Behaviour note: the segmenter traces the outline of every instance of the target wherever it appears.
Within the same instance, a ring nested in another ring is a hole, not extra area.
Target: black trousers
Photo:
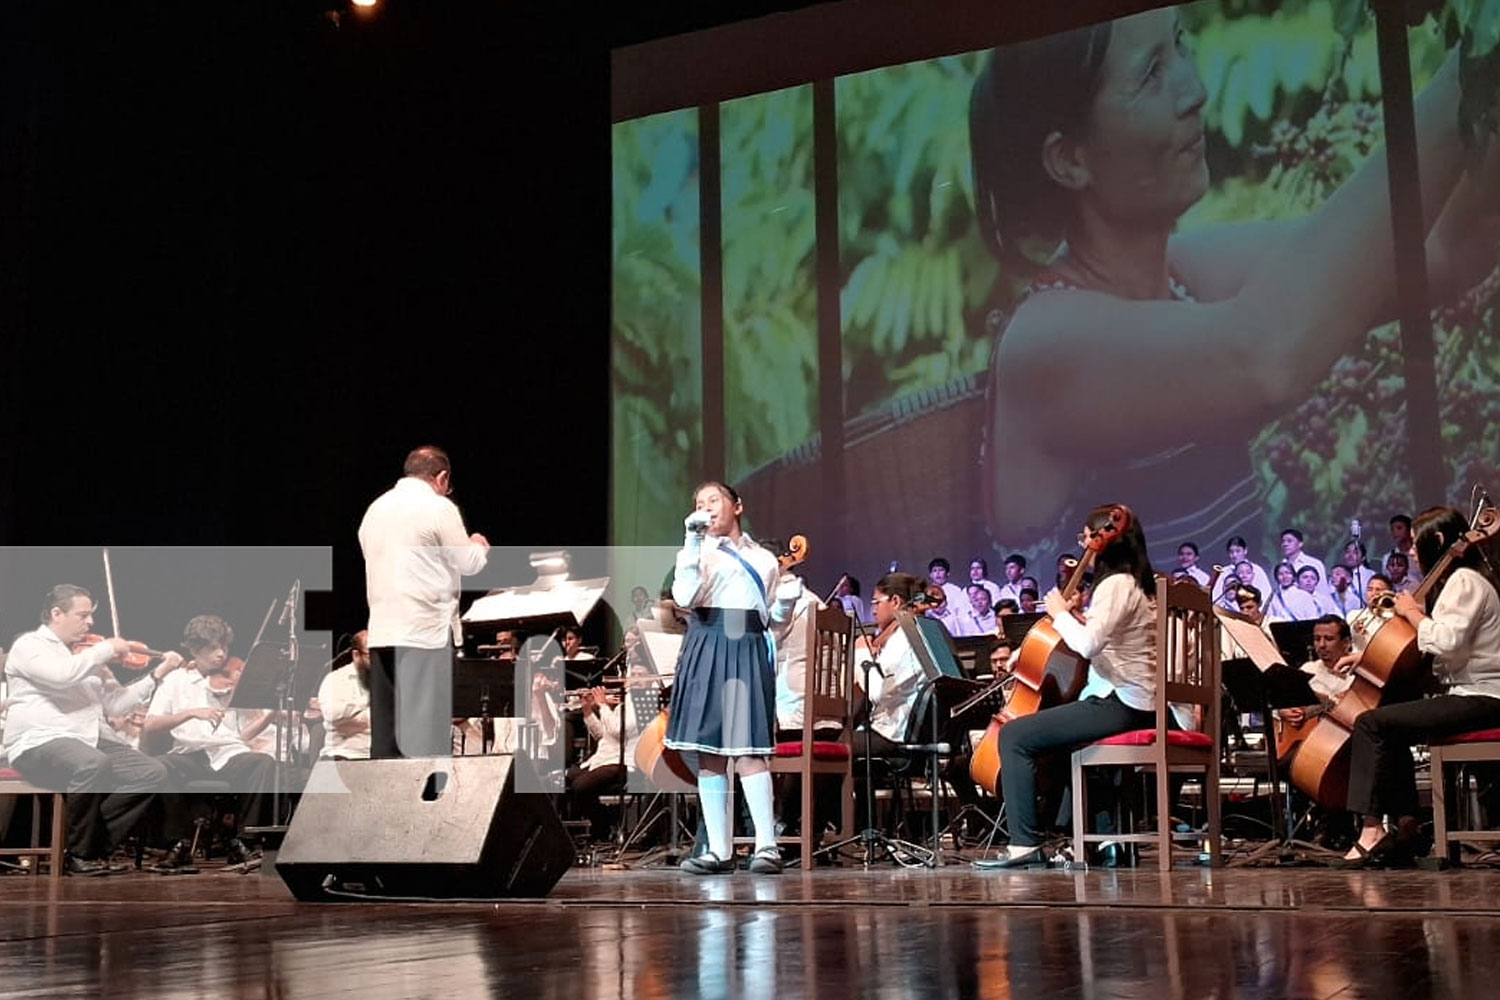
[[[591,826],[591,836],[595,841],[608,839],[610,828],[610,810],[600,802],[600,795],[617,794],[625,790],[629,770],[621,764],[606,764],[588,771],[576,765],[566,771],[566,782],[572,816],[589,819]]]
[[[1095,697],[1054,707],[1010,721],[1000,730],[1001,789],[1008,809],[1008,831],[1011,845],[1024,847],[1037,846],[1043,836],[1037,803],[1040,773],[1048,769],[1056,779],[1060,770],[1063,776],[1055,785],[1066,788],[1070,753],[1073,748],[1128,731],[1153,727],[1156,723],[1155,711],[1143,711],[1126,705],[1113,693],[1106,697]]]
[[[1413,817],[1419,809],[1412,746],[1470,731],[1500,727],[1500,699],[1483,696],[1443,695],[1385,706],[1360,715],[1352,731],[1348,809],[1369,816]]]
[[[173,787],[182,788],[190,781],[215,780],[224,782],[229,786],[228,793],[237,797],[238,803],[236,835],[247,826],[269,826],[274,820],[272,791],[274,778],[275,760],[269,755],[253,752],[236,755],[216,771],[211,767],[206,753],[167,754],[161,759],[171,774]],[[191,837],[191,801],[196,795],[182,795],[168,811],[165,831],[169,840]]]
[[[101,739],[97,748],[78,740],[59,738],[20,754],[11,765],[35,786],[67,792],[67,851],[77,858],[94,860],[106,857],[148,811],[155,793],[167,788],[168,772],[161,762],[121,743]]]
[[[370,675],[371,758],[447,757],[452,755],[453,683],[453,650],[446,648],[433,650],[404,647],[375,647],[370,650],[372,661]]]

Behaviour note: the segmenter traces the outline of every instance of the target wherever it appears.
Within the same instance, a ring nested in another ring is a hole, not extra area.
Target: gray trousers
[[[453,695],[452,690],[454,655],[450,648],[432,650],[406,647],[377,647],[371,649],[372,665],[370,674],[371,754],[372,759],[452,756]]]
[[[149,808],[153,794],[167,787],[167,768],[159,761],[123,744],[101,739],[97,749],[79,740],[59,738],[27,751],[10,762],[34,786],[67,792],[67,851],[80,859],[103,859],[128,834]]]

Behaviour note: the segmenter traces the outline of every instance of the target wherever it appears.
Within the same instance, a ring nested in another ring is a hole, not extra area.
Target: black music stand
[[[668,817],[668,843],[659,849],[663,861],[674,866],[686,855],[681,846],[680,835],[684,832],[679,813],[680,793],[666,789],[657,788],[653,793],[631,830],[627,834],[622,830],[621,840],[615,855],[615,863],[620,863],[623,857],[663,815]],[[634,686],[624,689],[638,724],[643,720],[654,720],[670,700],[670,687],[658,686]],[[640,859],[639,864],[644,867],[658,860],[651,851]],[[626,742],[622,728],[622,753]],[[662,805],[663,795],[668,797],[666,805]]]
[[[1286,780],[1285,801],[1281,797],[1281,778],[1273,724],[1273,710],[1309,706],[1320,701],[1310,686],[1310,676],[1286,662],[1298,658],[1301,636],[1311,633],[1310,622],[1272,623],[1270,627],[1277,641],[1273,642],[1257,624],[1237,613],[1215,608],[1223,628],[1248,655],[1224,660],[1221,666],[1221,680],[1236,706],[1256,705],[1261,717],[1268,778],[1271,785],[1271,828],[1274,838],[1234,864],[1251,865],[1274,855],[1277,864],[1295,864],[1304,860],[1300,852],[1332,854],[1319,846],[1295,838],[1296,817],[1292,804],[1293,787],[1289,776]]]
[[[481,718],[481,754],[488,755],[493,751],[494,731],[493,722],[496,717],[514,717],[516,702],[516,661],[511,659],[497,659],[458,657],[453,677],[452,696],[452,717],[466,719]]]
[[[277,720],[277,744],[273,768],[272,823],[265,827],[245,828],[247,834],[284,834],[287,828],[281,804],[284,760],[291,750],[289,729],[292,725],[293,713],[315,696],[326,672],[302,668],[306,661],[313,659],[305,654],[316,652],[319,662],[327,647],[299,645],[295,652],[290,644],[261,641],[252,646],[243,670],[226,707],[235,710],[273,710],[281,713]]]
[[[672,683],[686,630],[669,616],[658,615],[650,619],[635,622],[641,637],[640,650],[648,670],[662,682],[662,687],[627,688],[634,703],[637,721],[643,731],[669,703]],[[680,813],[681,791],[657,787],[635,827],[622,844],[617,859],[660,817],[662,797],[666,796],[669,830],[669,843],[662,849],[664,862],[674,865],[689,853],[681,848],[680,834],[686,831]],[[648,854],[641,861],[642,866],[657,861]]]

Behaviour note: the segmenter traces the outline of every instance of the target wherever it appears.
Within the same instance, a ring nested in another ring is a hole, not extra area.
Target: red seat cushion
[[[813,758],[827,760],[843,760],[850,758],[850,748],[846,743],[827,741],[813,741]],[[802,756],[803,745],[801,741],[779,743],[775,745],[774,755],[779,758],[793,758]]]
[[[1500,728],[1488,729],[1459,734],[1439,740],[1432,741],[1439,745],[1466,743],[1493,742],[1500,742]]]
[[[0,767],[0,781],[17,780],[25,780],[19,772],[9,767]]]
[[[1119,734],[1096,741],[1093,745],[1126,746],[1145,746],[1154,744],[1156,737],[1156,729],[1145,729]],[[1169,730],[1167,735],[1169,745],[1209,748],[1213,743],[1207,734],[1194,731]]]

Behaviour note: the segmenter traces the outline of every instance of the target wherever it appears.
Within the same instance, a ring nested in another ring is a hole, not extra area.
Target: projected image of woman
[[[993,51],[971,92],[970,135],[980,231],[1003,267],[1032,277],[1029,290],[1000,334],[992,356],[983,462],[988,522],[997,544],[1066,539],[1094,495],[1133,496],[1149,532],[1156,538],[1256,536],[1262,499],[1249,460],[1249,437],[1305,397],[1367,330],[1395,316],[1391,219],[1384,151],[1378,148],[1313,214],[1297,220],[1215,226],[1174,236],[1178,221],[1210,187],[1203,134],[1206,91],[1176,9],[1167,8]],[[1494,250],[1465,258],[1457,249],[1475,220],[1494,213],[1493,193],[1461,177],[1457,59],[1452,55],[1415,100],[1424,218],[1436,221],[1426,242],[1433,300],[1463,290],[1494,266]],[[1476,175],[1492,189],[1498,185],[1493,156]]]

